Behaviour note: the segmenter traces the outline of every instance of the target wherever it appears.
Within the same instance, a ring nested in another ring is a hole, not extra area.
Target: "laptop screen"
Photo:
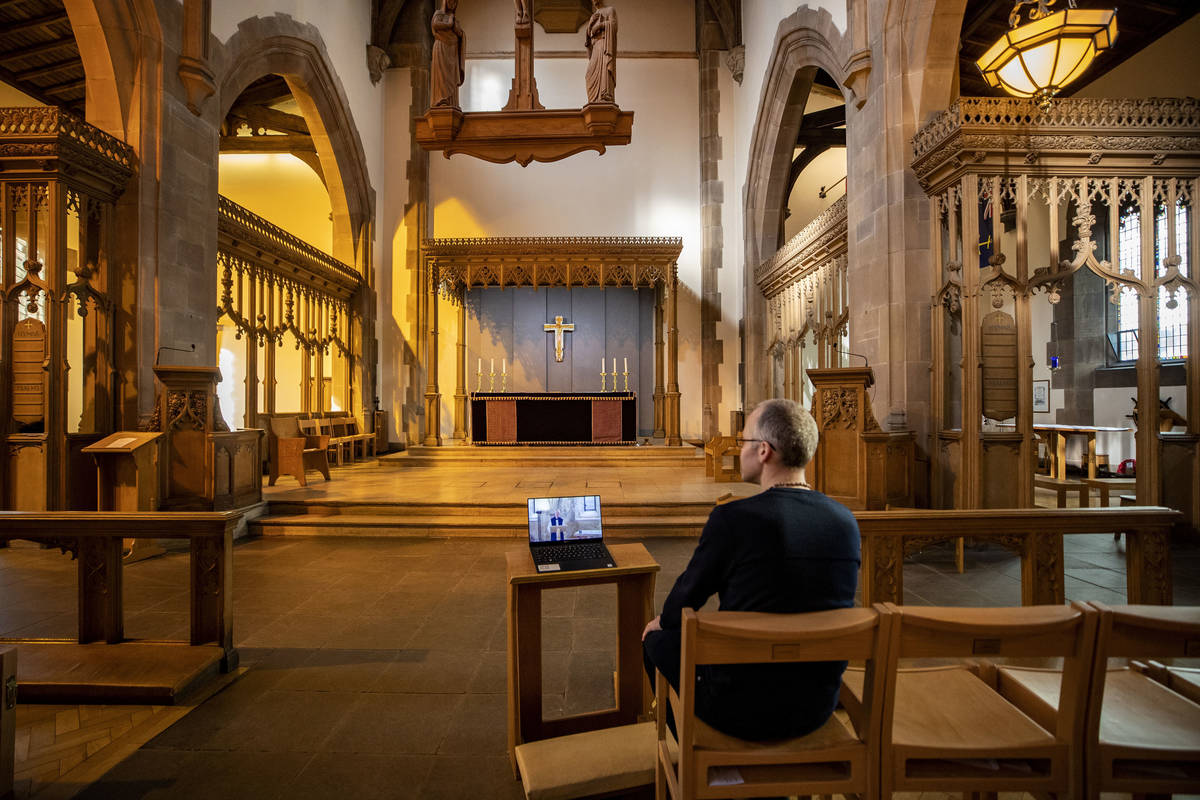
[[[568,497],[528,498],[528,514],[530,544],[563,541],[598,540],[602,538],[600,499],[599,494]]]

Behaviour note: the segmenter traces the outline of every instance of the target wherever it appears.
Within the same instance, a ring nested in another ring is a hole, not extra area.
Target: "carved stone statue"
[[[432,50],[430,107],[442,106],[459,108],[459,89],[465,78],[464,43],[463,31],[456,17],[458,0],[442,0],[442,9],[434,13],[431,24],[434,41]]]
[[[586,77],[588,104],[604,103],[615,104],[617,36],[617,18],[615,9],[606,6],[604,0],[593,0],[594,11],[587,25],[585,41],[589,58]]]
[[[528,25],[531,21],[529,7],[529,0],[514,0],[515,3],[516,17],[515,21],[517,25]]]

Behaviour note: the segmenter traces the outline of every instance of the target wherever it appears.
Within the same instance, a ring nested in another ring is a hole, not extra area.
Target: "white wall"
[[[618,19],[618,53],[632,54],[636,53],[673,51],[692,52],[695,48],[695,6],[693,0],[609,0],[608,5],[616,10]],[[514,3],[509,0],[470,0],[460,3],[457,14],[464,30],[467,56],[500,52],[511,53],[514,48]],[[574,34],[548,34],[535,22],[534,29],[534,52],[559,52],[575,50],[584,53],[584,25]],[[510,80],[512,75],[510,58]]]
[[[632,144],[608,149],[604,155],[589,151],[551,164],[497,165],[464,156],[431,158],[431,217],[434,236],[540,236],[579,235],[680,236],[685,242],[678,266],[681,286],[679,313],[680,344],[681,424],[684,436],[701,435],[700,343],[699,336],[700,251],[698,89],[698,67],[695,58],[618,58],[616,100],[622,108],[635,112]],[[550,107],[579,107],[585,102],[585,58],[538,59],[535,70],[543,105]],[[470,60],[462,99],[467,110],[493,109],[504,103],[510,83],[511,62],[489,59]],[[447,306],[441,311],[440,373],[446,421],[454,382],[453,318]]]

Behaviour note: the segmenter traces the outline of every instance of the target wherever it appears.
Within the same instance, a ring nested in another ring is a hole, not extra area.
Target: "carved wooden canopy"
[[[133,173],[135,158],[132,148],[114,137],[60,109],[51,107],[0,107],[0,170],[6,179],[46,180],[52,178],[60,180],[98,199],[111,201],[121,194]]]
[[[486,286],[531,286],[535,287],[618,286],[650,287],[675,280],[678,257],[682,249],[682,239],[675,237],[521,237],[517,238],[464,238],[428,239],[423,242],[423,254],[442,290],[459,297],[467,289]]]

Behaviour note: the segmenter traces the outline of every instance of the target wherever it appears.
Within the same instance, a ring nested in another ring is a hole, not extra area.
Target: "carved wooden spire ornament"
[[[539,101],[534,69],[534,29],[529,0],[515,0],[515,75],[507,104],[499,111],[463,112],[458,101],[458,87],[463,80],[463,32],[454,15],[458,0],[444,0],[432,20],[435,43],[431,67],[431,108],[417,122],[416,139],[427,151],[442,151],[446,158],[461,153],[495,163],[517,162],[523,167],[534,161],[553,162],[590,149],[603,154],[608,146],[625,145],[631,141],[634,112],[622,111],[615,102],[617,21],[616,12],[602,0],[593,0],[594,13],[587,24],[588,60],[586,79],[588,103],[579,109],[545,109]]]

